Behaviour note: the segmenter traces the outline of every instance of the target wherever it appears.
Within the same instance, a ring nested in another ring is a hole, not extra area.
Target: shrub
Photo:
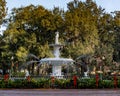
[[[15,76],[20,77],[24,77],[25,76],[25,72],[16,72],[12,73],[13,78]]]
[[[70,79],[65,80],[67,79],[56,79],[55,82],[56,87],[58,88],[62,88],[67,89],[65,88],[70,88]]]
[[[65,89],[66,88],[74,88],[73,85],[73,80],[71,79],[57,79],[57,77],[54,81],[54,84],[53,84],[51,79],[40,78],[38,79],[32,79],[29,81],[25,79],[20,80],[22,79],[7,80],[9,81],[0,80],[0,88],[51,88],[49,87]],[[96,82],[95,78],[81,78],[77,80],[77,88],[82,89],[89,88],[89,89],[93,88],[114,88],[114,82],[113,78],[112,80],[99,80],[99,82],[98,87],[96,87]],[[118,79],[118,86],[116,87],[120,88],[120,79]]]
[[[37,83],[37,88],[49,88],[50,84],[50,79],[49,79],[42,78],[38,79],[36,83]]]
[[[120,88],[120,79],[118,79],[117,83],[117,87]]]
[[[0,80],[0,88],[5,88],[5,84],[3,80]]]
[[[114,88],[114,85],[112,80],[101,80],[99,83],[99,88]]]
[[[82,88],[80,89],[87,88],[96,88],[96,83],[94,78],[82,78],[84,79],[79,79],[78,82],[78,88]]]

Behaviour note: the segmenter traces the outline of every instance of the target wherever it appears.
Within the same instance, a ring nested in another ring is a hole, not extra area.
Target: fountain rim
[[[40,63],[43,64],[44,63],[54,65],[59,65],[66,64],[70,64],[74,62],[74,60],[69,58],[44,58],[40,60]]]
[[[44,58],[39,61],[49,60],[60,61],[64,60],[62,61],[73,61],[74,63],[74,60],[70,58]]]
[[[49,44],[49,46],[66,46],[63,44]]]

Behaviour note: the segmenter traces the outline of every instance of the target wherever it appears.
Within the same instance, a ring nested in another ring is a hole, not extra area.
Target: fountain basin
[[[47,64],[56,65],[67,64],[71,64],[75,61],[73,59],[63,58],[43,58],[45,59],[41,59],[40,62],[40,63],[44,64],[43,63]]]
[[[52,76],[56,77],[60,79],[61,77],[62,79],[64,75],[63,75],[61,71],[62,69],[62,65],[67,64],[65,65],[69,64],[73,64],[74,61],[72,59],[64,58],[45,58],[40,60],[40,64],[48,64],[52,65],[52,71],[51,76]]]

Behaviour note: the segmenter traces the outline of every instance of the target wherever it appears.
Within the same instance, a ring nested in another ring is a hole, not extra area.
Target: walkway
[[[120,96],[120,89],[112,89],[108,90],[108,89],[103,90],[102,88],[102,90],[96,89],[9,89],[11,90],[7,89],[9,90],[0,90],[0,96]]]

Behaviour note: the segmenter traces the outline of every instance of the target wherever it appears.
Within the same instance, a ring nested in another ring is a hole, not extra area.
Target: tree
[[[64,38],[68,41],[66,41],[69,45],[67,46],[67,50],[69,50],[67,54],[68,56],[68,53],[71,57],[75,58],[80,55],[83,54],[94,53],[94,49],[98,44],[98,40],[99,42],[98,37],[99,39],[98,35],[97,22],[98,18],[100,15],[102,11],[100,7],[99,9],[96,4],[97,3],[95,3],[91,0],[86,0],[86,2],[83,2],[75,0],[72,2],[68,3],[68,8],[67,12],[66,12],[64,17],[65,19],[65,32],[66,38]]]
[[[6,15],[6,4],[5,0],[0,0],[0,24],[2,24],[3,20]]]
[[[5,0],[0,0],[0,26],[3,22],[3,20],[6,15],[6,4]],[[0,56],[2,59],[2,51],[4,50],[3,45],[5,44],[3,38],[1,34],[0,37]],[[2,61],[2,60],[1,59],[1,61]]]
[[[104,55],[105,57],[107,62],[105,63],[107,64],[111,64],[113,59],[113,51],[114,51],[113,47],[115,39],[115,35],[113,31],[114,27],[113,20],[113,16],[111,14],[103,13],[103,15],[101,15],[98,21],[97,27],[98,27],[99,42],[99,46],[96,46],[96,50],[95,55],[102,58]]]
[[[120,35],[120,11],[117,11],[112,14],[116,15],[114,16],[114,20],[113,25],[114,23],[114,28],[113,32],[115,33],[115,43],[113,47],[114,49],[113,60],[119,62],[120,60],[120,37],[119,39]]]
[[[103,56],[105,56],[105,60],[106,64],[111,64],[113,57],[117,57],[119,60],[119,52],[120,54],[119,47],[119,30],[120,26],[119,21],[119,12],[115,13],[114,15],[106,13],[103,11],[105,10],[100,7],[98,7],[96,3],[91,0],[87,0],[84,2],[77,0],[70,2],[67,5],[69,10],[65,11],[60,9],[61,8],[56,7],[52,10],[48,10],[44,8],[45,7],[39,5],[39,6],[30,5],[25,7],[18,8],[14,8],[10,16],[7,20],[8,20],[7,25],[7,30],[3,33],[1,45],[2,45],[2,50],[1,57],[10,60],[10,57],[15,56],[15,60],[18,61],[24,61],[28,60],[27,55],[29,54],[33,54],[37,56],[39,58],[48,57],[52,57],[53,55],[49,46],[49,44],[51,44],[54,42],[55,32],[59,30],[60,36],[60,42],[65,45],[63,49],[61,48],[60,47],[61,51],[63,57],[70,57],[74,59],[81,55],[90,54],[102,57]]]
[[[63,21],[61,16],[62,12],[59,8],[54,8],[54,10],[50,11],[41,6],[35,6],[32,5],[16,9],[14,8],[12,12],[10,17],[8,19],[8,25],[7,29],[4,33],[3,36],[6,42],[7,46],[7,50],[9,50],[9,53],[13,53],[8,55],[10,56],[14,55],[16,60],[25,62],[27,59],[27,55],[29,54],[33,54],[37,56],[38,58],[49,57],[53,56],[51,50],[50,52],[49,44],[53,43],[54,39],[55,32],[58,30],[56,29],[60,30],[63,24],[62,23]]]

